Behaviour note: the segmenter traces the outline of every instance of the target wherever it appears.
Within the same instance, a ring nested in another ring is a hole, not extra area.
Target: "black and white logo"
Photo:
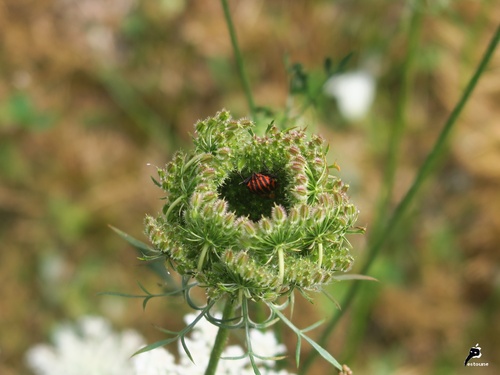
[[[464,366],[467,366],[467,363],[473,358],[479,358],[483,355],[481,353],[481,349],[477,343],[475,347],[471,347],[468,355],[464,362]]]
[[[464,362],[464,366],[489,366],[489,362],[476,362],[478,361],[469,362],[471,359],[476,358],[480,358],[482,355],[481,350],[481,346],[480,348],[478,343],[476,346],[470,348],[469,353]]]

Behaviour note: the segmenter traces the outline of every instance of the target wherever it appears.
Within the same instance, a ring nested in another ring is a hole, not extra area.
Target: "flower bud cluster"
[[[303,291],[318,290],[333,279],[335,273],[349,270],[353,262],[345,235],[361,231],[353,228],[359,212],[347,196],[347,187],[337,177],[330,175],[326,160],[327,147],[320,136],[308,137],[304,131],[294,129],[281,131],[271,126],[263,137],[253,134],[254,124],[247,120],[233,120],[227,111],[220,111],[215,117],[200,121],[195,125],[194,150],[190,153],[177,152],[171,162],[158,171],[160,187],[165,191],[165,205],[158,217],[146,216],[146,232],[159,255],[164,255],[181,275],[195,278],[206,289],[209,296],[215,298],[228,294],[258,300],[273,301],[297,288]],[[259,189],[247,185],[249,180],[260,176]]]

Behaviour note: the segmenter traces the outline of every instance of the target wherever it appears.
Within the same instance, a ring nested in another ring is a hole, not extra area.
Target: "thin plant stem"
[[[377,219],[374,222],[374,226],[371,231],[371,237],[376,236],[381,229],[383,228],[392,197],[396,170],[399,157],[399,151],[407,120],[406,114],[413,82],[414,70],[414,61],[418,48],[421,26],[424,10],[420,7],[421,1],[416,3],[412,15],[408,32],[408,49],[402,66],[401,83],[401,88],[398,97],[396,112],[396,118],[391,130],[389,137],[387,157],[382,191],[378,207]]]
[[[421,0],[414,4],[407,34],[407,51],[401,69],[401,83],[396,106],[395,121],[390,131],[382,186],[373,225],[369,233],[368,243],[377,236],[384,226],[389,215],[393,192],[395,178],[400,152],[400,147],[407,124],[407,110],[413,88],[415,59],[419,49],[419,42],[422,22],[425,9],[425,3]],[[344,355],[349,359],[350,354],[354,353],[365,332],[365,325],[361,324],[354,333],[349,335],[343,351]],[[372,299],[366,298],[363,304],[363,308],[358,308],[357,313],[366,316],[370,308]],[[361,321],[365,322],[366,318]]]
[[[221,357],[223,351],[225,347],[229,334],[229,329],[227,328],[219,327],[219,329],[212,350],[207,368],[204,375],[215,375],[216,373],[218,363]],[[226,322],[233,316],[234,305],[232,301],[228,299],[223,310],[222,323]]]
[[[227,0],[221,0],[225,18],[230,36],[231,42],[235,57],[239,75],[241,80],[246,97],[250,113],[252,119],[255,119],[256,110],[247,74],[245,69],[244,64],[243,58],[240,50],[237,38],[236,33],[232,20]]]
[[[496,30],[484,54],[482,59],[472,77],[466,87],[460,99],[448,118],[436,142],[418,172],[411,186],[396,208],[387,224],[374,241],[368,251],[368,256],[364,264],[361,269],[361,274],[366,274],[370,268],[373,262],[385,243],[394,232],[398,224],[425,181],[434,170],[445,149],[446,141],[457,119],[474,89],[480,77],[484,71],[494,52],[500,38],[500,25]],[[342,310],[338,310],[336,314],[332,317],[323,331],[318,341],[321,346],[325,346],[331,333],[340,319],[351,304],[361,284],[358,280],[354,280],[349,289],[341,302]],[[316,351],[312,351],[304,362],[300,374],[305,374],[317,356]]]

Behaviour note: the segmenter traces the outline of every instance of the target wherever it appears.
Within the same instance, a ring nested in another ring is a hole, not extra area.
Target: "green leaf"
[[[102,295],[129,298],[145,298],[145,296],[143,295],[134,295],[126,293],[116,292],[100,292],[96,294],[100,296]]]
[[[148,295],[151,296],[152,294],[139,282],[137,282],[138,285],[141,289],[142,290]]]
[[[252,355],[250,355],[251,364],[255,375],[261,375],[260,371],[255,361],[255,357]]]
[[[302,337],[310,343],[313,347],[321,356],[340,370],[342,370],[342,367],[340,363],[323,348],[313,340],[307,336],[306,335],[302,335]]]
[[[324,320],[321,320],[317,322],[308,327],[305,328],[300,331],[302,332],[307,332],[312,330],[324,323]]]
[[[290,85],[289,90],[291,94],[307,93],[308,89],[308,75],[305,71],[300,63],[296,63],[291,66],[290,71]]]
[[[297,339],[296,349],[295,358],[297,366],[298,367],[299,367],[300,361],[301,343],[301,336],[299,335],[298,334]]]
[[[332,70],[333,62],[331,58],[330,57],[326,57],[324,61],[324,68],[325,72],[329,77],[332,73]]]
[[[377,281],[378,283],[378,279],[374,278],[370,276],[357,274],[345,274],[347,275],[342,275],[334,276],[334,279],[337,280],[341,281],[342,280],[360,280],[373,281]]]
[[[303,338],[310,343],[313,348],[325,359],[340,370],[342,370],[342,367],[338,361],[332,356],[323,348],[313,340],[303,333],[317,326],[319,323],[315,323],[314,325],[303,330],[298,329],[293,323],[289,320],[272,304],[268,304],[269,308],[287,325],[296,333],[298,339],[296,351],[296,356],[297,368],[299,365],[299,358],[300,352],[301,338]]]
[[[154,343],[148,345],[135,352],[132,356],[133,356],[161,347],[169,344],[177,340],[177,336],[175,337],[163,340],[158,341]]]
[[[147,266],[154,272],[163,280],[168,284],[175,285],[175,282],[172,277],[168,272],[164,264],[163,259],[155,260],[154,257],[158,257],[159,253],[152,248],[146,244],[138,240],[113,226],[109,225],[110,228],[114,231],[121,237],[130,244],[138,251],[140,255],[139,259],[148,261]],[[148,256],[152,257],[153,259],[148,259]]]
[[[151,179],[155,185],[161,188],[161,185],[159,181],[154,178],[155,177],[150,176]]]
[[[146,244],[138,240],[126,233],[111,225],[109,225],[110,228],[126,241],[132,245],[132,246],[141,251],[150,254],[157,254],[157,252]]]
[[[322,290],[322,292],[329,300],[335,304],[338,310],[341,310],[341,306],[337,300],[332,296],[324,290]]]
[[[343,58],[342,59],[339,63],[337,67],[337,72],[335,73],[339,73],[345,70],[346,67],[352,57],[354,53],[352,52],[351,52]]]
[[[177,337],[179,337],[179,332],[172,331],[161,327],[156,325],[154,325],[155,328],[162,332],[167,334],[174,335]]]
[[[185,342],[185,337],[183,336],[181,336],[181,343],[184,350],[186,354],[193,364],[195,363],[189,350]]]
[[[270,130],[274,125],[275,120],[272,120],[268,125],[266,129],[265,134],[267,135]]]

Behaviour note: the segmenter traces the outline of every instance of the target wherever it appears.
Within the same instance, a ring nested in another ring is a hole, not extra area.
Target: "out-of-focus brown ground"
[[[0,352],[0,374],[24,374],[23,355],[29,346],[46,340],[55,323],[91,313],[105,315],[119,327],[135,327],[152,341],[163,337],[150,323],[176,329],[182,325],[183,300],[154,301],[144,313],[137,301],[95,295],[106,290],[137,293],[136,279],[154,288],[156,279],[136,258],[135,253],[106,226],[110,223],[141,239],[143,214],[159,211],[161,192],[149,181],[156,169],[146,164],[163,165],[178,147],[188,147],[193,123],[225,107],[237,117],[247,115],[246,101],[236,70],[220,2],[108,0],[4,0],[0,5]],[[366,323],[363,335],[349,355],[349,366],[357,373],[429,374],[434,373],[469,373],[461,369],[469,348],[479,342],[490,367],[481,369],[482,374],[496,374],[500,332],[499,300],[500,188],[500,57],[498,50],[453,131],[445,158],[394,237],[383,251],[374,271],[380,283],[371,287],[371,300],[361,323],[349,312],[328,348],[340,361],[346,342]],[[359,123],[340,126],[323,113],[335,113],[333,100],[320,110],[307,112],[305,119],[330,140],[332,157],[339,163],[361,213],[360,224],[373,228],[374,212],[383,174],[386,130],[395,120],[402,65],[407,48],[409,7],[401,2],[268,2],[254,0],[230,3],[255,98],[259,105],[282,109],[288,95],[284,56],[310,70],[320,69],[326,55],[337,61],[354,50],[351,69],[368,60],[377,62],[378,84],[376,101],[369,116]],[[402,197],[473,72],[500,18],[500,9],[491,1],[465,1],[436,2],[425,7],[415,64],[406,127],[396,179],[394,205]],[[293,318],[300,328],[328,315],[334,306],[300,301]],[[352,238],[357,258],[362,263],[364,239]],[[295,340],[286,334],[291,354]],[[315,371],[328,371],[320,360]]]

